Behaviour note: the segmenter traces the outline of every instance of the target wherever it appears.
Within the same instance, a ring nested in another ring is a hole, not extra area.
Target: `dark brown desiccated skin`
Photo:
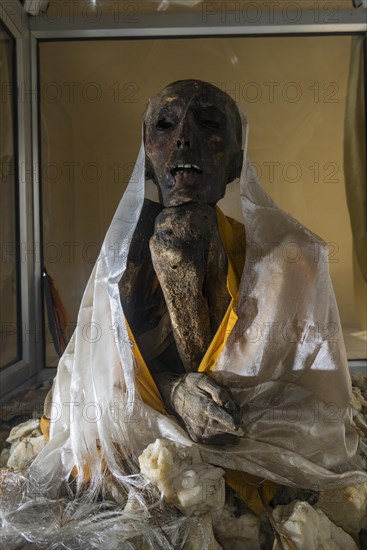
[[[153,297],[151,295],[154,282],[153,280],[155,275],[152,265],[149,249],[149,241],[154,230],[154,226],[157,215],[162,211],[162,205],[151,201],[145,200],[140,217],[131,242],[128,257],[127,266],[119,285],[121,300],[125,315],[129,322],[134,335],[138,335],[147,330],[154,324],[156,313],[154,310],[154,302],[159,301],[159,296]],[[152,315],[146,310],[151,305]]]
[[[232,400],[228,392],[213,381],[206,375],[192,372],[186,375],[184,365],[179,366],[180,359],[187,357],[188,370],[196,370],[227,308],[229,297],[226,285],[227,261],[219,235],[214,209],[207,205],[190,205],[165,209],[150,201],[145,201],[140,219],[130,247],[127,267],[120,283],[120,294],[124,312],[139,343],[139,336],[153,326],[155,318],[161,310],[161,300],[165,301],[170,312],[176,345],[168,354],[168,363],[162,360],[162,356],[153,362],[145,359],[168,409],[180,419],[194,441],[217,445],[234,444],[238,439],[233,433],[239,425],[238,408]],[[161,285],[152,294],[156,272]],[[192,341],[182,328],[187,326],[194,332]],[[175,307],[175,293],[181,298]],[[146,351],[142,345],[140,349],[144,356]],[[202,309],[197,307],[198,302],[203,305]],[[197,291],[197,296],[193,292],[193,286]],[[174,331],[175,323],[179,330]]]
[[[163,292],[170,316],[175,341],[186,371],[196,371],[224,315],[229,303],[229,295],[226,287],[227,267],[227,259],[219,234],[214,208],[208,205],[190,204],[178,207],[166,208],[157,216],[154,233],[150,240],[150,248],[153,265]]]
[[[207,375],[200,373],[189,373],[175,383],[171,390],[171,402],[174,409],[183,422],[191,438],[196,442],[221,445],[226,444],[236,444],[238,437],[232,432],[236,432],[239,426],[239,409],[226,390],[215,383]]]
[[[241,136],[241,124],[237,107],[229,96],[214,86],[203,81],[179,81],[167,87],[150,101],[144,119],[144,139],[147,171],[158,187],[161,205],[155,206],[146,201],[130,247],[127,269],[120,284],[120,291],[123,308],[143,355],[168,409],[179,417],[193,440],[214,444],[234,443],[238,438],[233,434],[239,426],[238,408],[227,392],[207,376],[196,372],[205,353],[224,315],[230,299],[226,286],[227,261],[219,233],[214,206],[217,201],[224,196],[226,185],[239,175],[242,163]],[[174,340],[162,337],[167,331],[167,308]],[[152,344],[151,334],[162,340],[156,350]],[[156,275],[160,285],[154,284]]]

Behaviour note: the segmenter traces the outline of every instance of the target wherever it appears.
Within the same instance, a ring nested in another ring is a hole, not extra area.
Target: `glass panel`
[[[80,300],[106,230],[127,182],[140,145],[142,117],[148,98],[170,82],[186,78],[196,78],[214,83],[229,93],[247,114],[250,124],[249,153],[264,186],[277,203],[329,243],[329,265],[340,312],[349,358],[366,358],[366,335],[355,302],[352,251],[353,242],[346,200],[343,166],[343,135],[351,41],[351,36],[307,36],[294,37],[128,40],[44,43],[40,44],[44,254],[45,264],[59,291],[68,315],[68,338],[75,326]],[[47,365],[55,365],[56,357],[49,335],[47,340]]]
[[[291,1],[287,0],[278,0],[274,2],[267,0],[209,0],[97,0],[80,0],[76,2],[62,2],[58,0],[50,0],[46,14],[42,15],[43,19],[51,23],[63,16],[71,19],[77,16],[81,16],[89,22],[99,21],[103,14],[113,14],[115,22],[120,22],[126,25],[138,23],[140,16],[157,12],[182,13],[200,13],[203,23],[210,23],[215,13],[220,13],[222,24],[229,24],[235,22],[240,22],[244,24],[255,22],[262,16],[272,22],[274,12],[280,12],[286,22],[298,22],[303,11],[309,11],[314,17],[315,22],[319,21],[321,9],[325,11],[326,22],[337,21],[340,10],[352,9],[352,0],[332,0],[334,1],[306,0]]]
[[[1,339],[0,354],[0,369],[18,360],[21,355],[20,331],[19,290],[18,242],[17,197],[17,184],[15,154],[15,110],[14,99],[16,95],[16,87],[14,71],[15,42],[4,27],[0,26],[0,166],[1,188],[0,207],[1,211],[0,222],[1,255],[0,290],[0,335]]]

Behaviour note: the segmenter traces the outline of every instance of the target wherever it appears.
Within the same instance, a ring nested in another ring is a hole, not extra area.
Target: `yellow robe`
[[[198,368],[198,372],[210,373],[214,366],[226,342],[238,319],[236,312],[239,284],[245,260],[245,235],[243,225],[236,221],[225,217],[218,207],[217,216],[220,234],[228,259],[228,267],[227,286],[231,299],[222,321],[209,347]],[[277,484],[243,472],[226,469],[225,479],[227,484],[235,490],[254,513],[260,515],[264,509],[258,489],[261,485],[262,498],[269,502],[280,487]],[[129,326],[127,324],[130,337],[133,343],[132,349],[137,367],[136,372],[136,379],[139,392],[144,402],[161,413],[166,414],[164,404],[157,387],[141,354]],[[46,417],[42,417],[40,424],[43,433],[48,439],[49,435],[49,421]],[[78,471],[74,468],[72,475],[76,476]]]
[[[209,347],[198,368],[198,372],[210,373],[214,366],[226,342],[238,319],[236,312],[239,284],[245,260],[245,237],[244,228],[242,224],[226,217],[217,206],[217,217],[220,234],[228,259],[228,267],[227,286],[231,299],[222,321]],[[263,495],[268,503],[279,489],[277,484],[243,472],[227,469],[225,477],[227,484],[239,493],[241,497],[252,511],[259,515],[263,512],[263,507],[257,487],[261,486]],[[140,352],[129,327],[128,328],[133,345],[133,351],[137,366],[137,383],[140,394],[145,403],[160,412],[165,413],[164,405],[158,389]]]

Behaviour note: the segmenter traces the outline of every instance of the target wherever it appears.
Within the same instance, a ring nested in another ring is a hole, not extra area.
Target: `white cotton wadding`
[[[6,441],[11,444],[18,440],[19,440],[23,437],[34,435],[41,435],[40,427],[40,423],[39,419],[31,419],[17,425],[13,427]]]
[[[41,434],[39,419],[31,419],[14,427],[5,442],[12,444],[11,445],[7,462],[7,466],[15,470],[26,470],[31,463],[44,447],[46,443],[45,437]]]
[[[223,510],[219,513],[213,514],[213,529],[216,538],[225,550],[260,550],[260,519],[252,513],[246,513],[239,516],[236,514],[236,510],[234,506],[226,502]]]
[[[118,475],[107,468],[101,471],[99,477],[86,484],[78,491],[76,479],[71,476],[55,486],[42,476],[38,476],[39,471],[25,466],[26,462],[33,460],[38,452],[36,443],[40,437],[39,420],[33,420],[15,428],[9,436],[8,441],[14,466],[10,469],[0,469],[0,518],[2,547],[8,550],[18,550],[29,544],[49,550],[73,550],[84,548],[91,550],[103,548],[118,550],[173,550],[178,547],[184,550],[217,550],[221,549],[214,537],[210,513],[198,515],[184,515],[174,506],[163,498],[155,486],[139,472],[137,461],[122,462]],[[216,503],[218,486],[217,477],[222,480],[218,483],[223,489],[220,502],[224,499],[224,486],[221,469],[202,466],[199,451],[179,448],[179,462],[186,465],[182,477],[181,498],[183,503],[203,502],[202,496],[192,491],[199,475],[202,489],[206,485],[207,498],[213,495]],[[161,462],[172,468],[177,457],[166,449]],[[23,446],[31,452],[26,461],[21,464],[16,459],[16,454]]]
[[[317,502],[316,507],[324,512],[331,521],[348,533],[357,541],[361,529],[367,529],[367,483],[357,485],[347,487],[336,490],[325,491],[320,493],[319,498]]]
[[[224,505],[225,495],[224,470],[202,462],[198,449],[191,447],[184,447],[164,439],[157,439],[154,443],[150,444],[139,457],[140,470],[159,490],[163,495],[166,501],[174,505],[185,515],[196,515],[208,512],[221,510]]]
[[[308,502],[298,501],[294,501],[287,505],[280,505],[275,508],[273,512],[273,517],[282,540],[282,548],[288,550],[321,550],[337,550],[341,549],[346,550],[357,550],[357,546],[351,536],[342,529],[331,522],[328,518],[321,510],[313,508]],[[280,548],[278,541],[276,539],[272,550],[279,550]]]
[[[46,443],[45,437],[42,435],[32,437],[27,437],[23,438],[18,442],[13,450],[11,450],[9,458],[7,462],[7,466],[16,470],[23,470],[27,468],[38,454],[42,450]]]

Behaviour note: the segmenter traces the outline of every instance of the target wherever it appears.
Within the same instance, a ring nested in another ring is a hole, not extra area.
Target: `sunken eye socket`
[[[223,128],[223,124],[219,121],[215,119],[211,118],[200,117],[197,122],[202,126],[209,129],[218,130]],[[174,125],[173,121],[165,117],[161,117],[157,122],[155,126],[156,130],[167,130],[172,129]]]
[[[217,120],[209,119],[201,119],[200,121],[201,125],[210,129],[215,129],[213,130],[221,129],[222,127],[222,126]]]
[[[162,118],[158,120],[155,126],[157,130],[165,130],[169,129],[173,127],[173,123],[168,119],[166,118]]]

